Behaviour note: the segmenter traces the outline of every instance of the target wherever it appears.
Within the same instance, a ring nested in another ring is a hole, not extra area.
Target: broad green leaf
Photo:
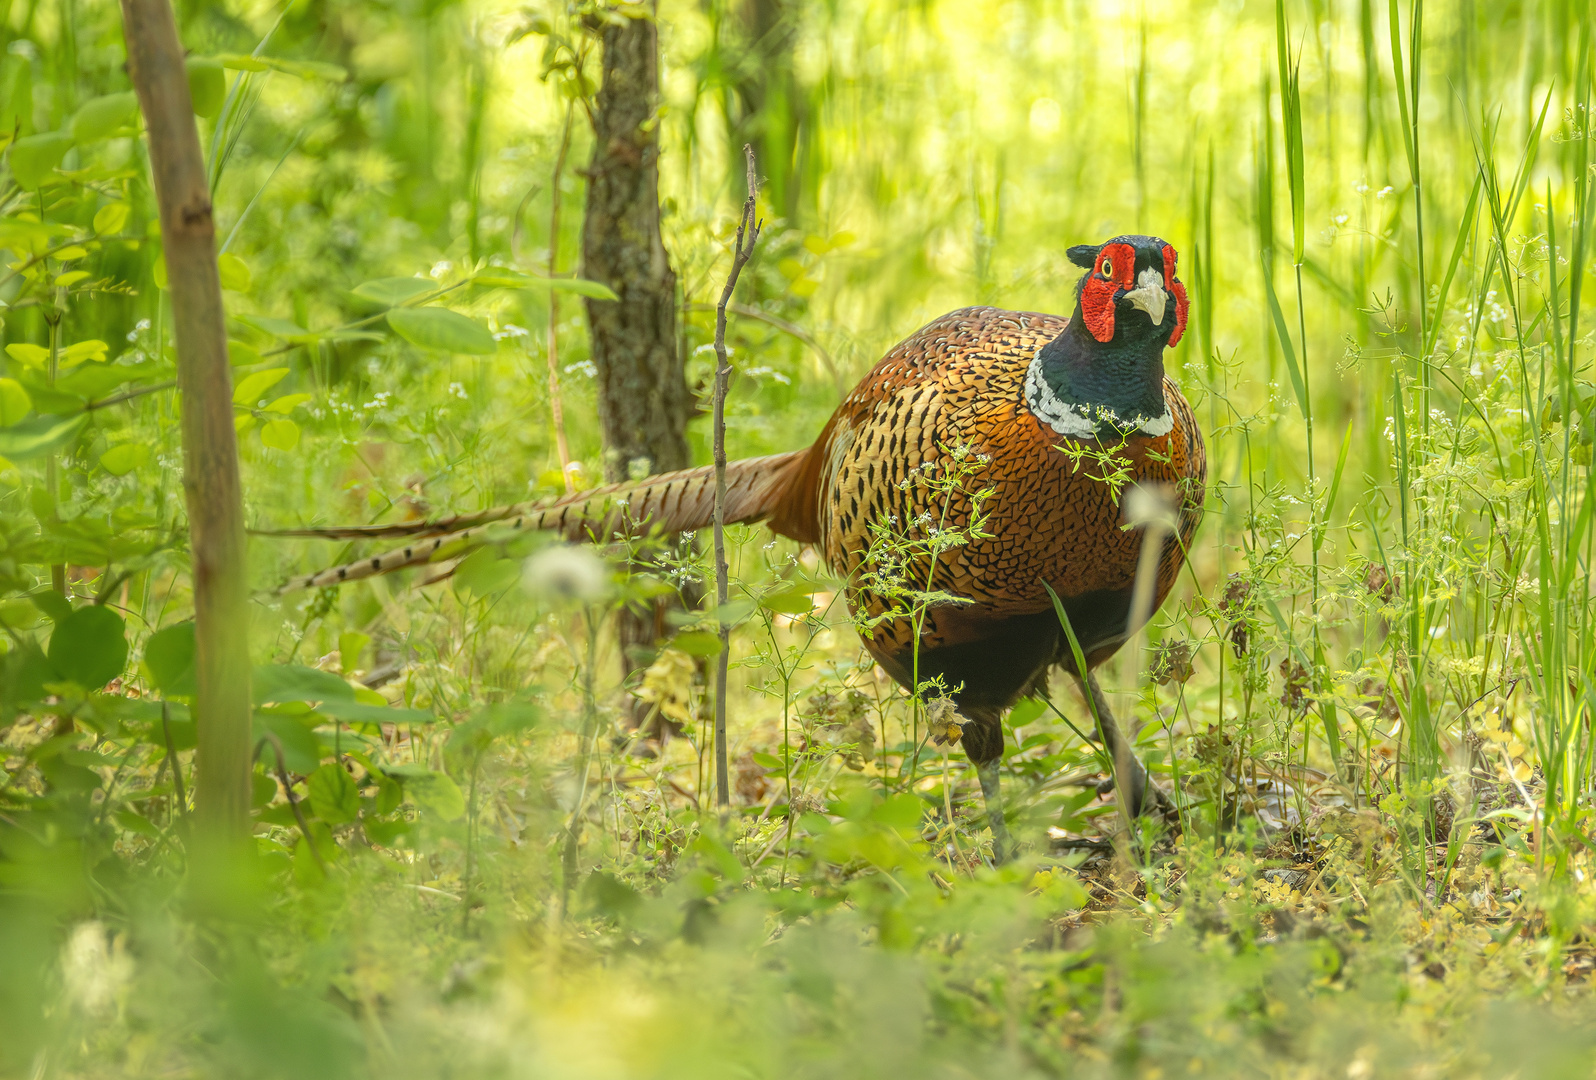
[[[42,589],[30,595],[29,599],[34,606],[53,622],[58,623],[69,617],[75,609],[67,598],[51,589]]]
[[[286,367],[268,369],[250,374],[243,379],[236,385],[233,397],[234,403],[246,407],[251,407],[264,396],[266,391],[287,376],[290,370]]]
[[[263,665],[255,668],[253,686],[255,704],[264,704],[299,701],[304,702],[335,700],[354,700],[354,689],[340,677],[331,673],[298,665]]]
[[[32,401],[25,388],[16,380],[8,378],[0,378],[0,426],[8,427],[19,423],[32,409]]]
[[[104,362],[109,347],[104,341],[90,339],[68,346],[61,351],[58,362],[60,367],[65,368],[74,367],[87,361]]]
[[[263,411],[276,413],[287,414],[297,407],[313,399],[313,395],[306,393],[296,393],[282,396],[263,407]]]
[[[759,602],[760,606],[777,613],[791,615],[807,614],[816,606],[811,596],[793,589],[785,589],[762,597]]]
[[[317,335],[294,323],[286,320],[262,316],[239,316],[240,321],[244,322],[273,336],[295,343],[306,343],[315,340]]]
[[[127,442],[111,448],[101,455],[100,462],[103,468],[112,475],[117,476],[125,475],[148,461],[150,452],[149,445],[143,442]]]
[[[359,668],[361,655],[366,647],[370,645],[372,639],[369,635],[351,630],[340,634],[338,640],[341,666],[346,674]]]
[[[114,611],[102,605],[90,605],[79,609],[57,624],[50,640],[48,652],[50,663],[62,677],[91,690],[96,690],[123,673],[128,653],[124,619]]]
[[[96,234],[106,235],[119,233],[126,223],[130,212],[129,204],[125,202],[112,202],[103,206],[97,211],[93,220],[93,227]]]
[[[241,292],[248,292],[252,285],[252,273],[243,259],[230,253],[223,253],[218,256],[218,267],[220,280],[223,287],[230,290]]]
[[[54,256],[57,260],[65,262],[83,258],[87,256],[88,250],[84,247],[80,245],[74,245],[57,250]]]
[[[721,650],[721,642],[716,634],[705,631],[685,631],[676,635],[669,646],[693,656],[708,657],[718,655]]]
[[[152,278],[157,288],[163,291],[169,290],[169,280],[164,253],[157,255],[152,265]]]
[[[81,105],[73,116],[69,126],[72,139],[80,144],[94,143],[110,137],[133,122],[138,110],[137,96],[131,91],[92,98]]]
[[[320,765],[308,778],[307,787],[311,806],[317,817],[330,824],[341,824],[355,820],[359,810],[359,790],[353,779],[341,765],[334,763]]]
[[[1010,725],[1017,728],[1033,722],[1048,709],[1044,701],[1033,697],[1026,697],[1017,702],[1011,711],[1008,720]]]
[[[435,291],[438,287],[433,280],[413,277],[389,277],[365,282],[355,287],[351,292],[362,299],[389,307],[397,306],[416,297]]]
[[[47,452],[71,440],[90,421],[87,412],[67,416],[47,415],[35,417],[0,429],[0,456],[13,460],[21,460]]]
[[[55,389],[74,395],[87,401],[101,398],[113,389],[126,383],[153,378],[167,373],[162,367],[154,363],[134,364],[96,364],[81,366],[58,379]],[[35,402],[40,408],[44,407],[39,394],[34,391]],[[60,407],[50,411],[62,412]]]
[[[423,307],[419,308],[397,308],[389,311],[386,317],[389,324],[399,336],[419,346],[450,352],[477,355],[492,355],[498,348],[491,334],[481,322],[442,307]]]
[[[187,621],[160,630],[149,639],[145,646],[144,665],[153,684],[165,696],[193,696],[197,691],[194,666],[196,650],[195,623]]]
[[[35,190],[49,177],[73,143],[72,137],[66,132],[57,131],[27,136],[16,141],[10,149],[10,163],[13,174],[19,186],[26,190]]]
[[[611,288],[599,282],[578,278],[557,278],[532,275],[508,268],[494,267],[480,272],[473,277],[473,284],[493,288],[537,289],[570,292],[600,300],[618,301],[619,297]]]
[[[454,574],[453,583],[456,592],[485,597],[504,589],[518,580],[521,570],[521,561],[503,558],[495,548],[488,547],[477,550],[460,563]]]
[[[320,761],[320,747],[313,732],[295,717],[256,712],[253,726],[252,743],[262,741],[268,732],[275,735],[282,749],[283,765],[288,772],[308,776],[318,768]],[[261,758],[272,772],[276,771],[278,757],[269,738],[261,751]]]
[[[214,118],[219,114],[224,103],[226,94],[226,81],[222,63],[215,58],[190,56],[185,61],[193,111],[196,115],[206,118]]]
[[[239,366],[249,366],[261,361],[260,351],[253,346],[235,339],[229,339],[228,344],[229,359],[231,364]]]
[[[281,418],[272,420],[263,425],[260,432],[260,438],[263,445],[283,452],[292,451],[298,445],[300,438],[300,429],[292,419]]]
[[[457,820],[464,815],[466,809],[464,797],[459,787],[447,774],[439,772],[428,772],[423,774],[407,776],[403,779],[405,794],[419,809],[436,815],[445,822]]]
[[[356,700],[328,700],[318,704],[315,709],[319,714],[353,724],[361,723],[378,724],[406,722],[419,723],[432,723],[437,719],[433,714],[420,710],[373,704]]]
[[[0,72],[0,129],[9,132],[25,132],[31,129],[33,112],[32,91],[32,60],[26,55],[14,53],[5,57]]]
[[[59,274],[52,282],[52,288],[67,289],[90,276],[89,271],[75,270]]]
[[[28,343],[12,343],[5,347],[6,353],[14,359],[25,365],[36,368],[43,369],[48,362],[50,354],[48,348]]]

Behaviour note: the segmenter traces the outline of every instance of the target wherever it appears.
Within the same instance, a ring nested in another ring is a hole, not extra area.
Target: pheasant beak
[[[1124,297],[1135,307],[1142,310],[1148,314],[1154,326],[1160,326],[1164,318],[1167,296],[1161,272],[1155,269],[1150,268],[1142,270],[1138,278],[1136,288],[1127,292]]]

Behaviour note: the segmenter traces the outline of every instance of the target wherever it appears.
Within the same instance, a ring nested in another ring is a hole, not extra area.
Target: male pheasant
[[[1007,847],[996,772],[1003,752],[1002,715],[1018,698],[1041,687],[1055,664],[1075,675],[1091,695],[1113,760],[1130,810],[1137,814],[1150,790],[1145,773],[1130,757],[1091,670],[1114,654],[1135,630],[1131,606],[1143,530],[1125,522],[1120,496],[1126,484],[1165,485],[1179,496],[1177,542],[1164,545],[1148,615],[1160,605],[1173,584],[1201,515],[1205,478],[1205,447],[1188,402],[1164,372],[1163,351],[1178,344],[1187,323],[1187,299],[1172,246],[1153,236],[1121,236],[1102,244],[1071,247],[1070,259],[1085,269],[1071,318],[982,307],[961,308],[926,325],[889,352],[852,391],[808,449],[728,464],[726,521],[767,521],[774,532],[817,547],[845,581],[851,609],[879,619],[864,644],[900,685],[940,678],[963,716],[962,743],[982,782],[996,841]],[[286,588],[330,586],[459,553],[489,528],[555,530],[574,540],[645,527],[671,532],[708,527],[713,517],[714,468],[702,467],[604,487],[550,502],[512,506],[425,524],[298,530],[294,534],[346,538],[432,534],[398,550],[294,580]],[[900,578],[915,589],[947,594],[916,621],[889,609],[871,547],[884,530],[909,542]],[[933,557],[924,539],[934,526],[965,530],[964,542]],[[1079,673],[1048,588],[1060,598],[1088,667]]]

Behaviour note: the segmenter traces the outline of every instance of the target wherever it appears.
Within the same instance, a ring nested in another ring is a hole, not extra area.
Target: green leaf
[[[776,613],[791,615],[799,615],[808,614],[815,606],[812,597],[796,589],[786,588],[761,597],[759,601],[760,606]]]
[[[350,774],[338,763],[321,764],[311,775],[306,783],[311,806],[317,817],[330,824],[341,824],[355,820],[359,810],[359,790]]]
[[[265,392],[289,374],[290,369],[286,367],[268,369],[250,374],[244,378],[236,385],[233,396],[233,403],[246,407],[251,407],[264,396]]]
[[[296,448],[300,440],[300,428],[292,419],[280,418],[268,422],[260,429],[260,437],[262,444],[269,448],[285,452],[291,451]]]
[[[226,68],[251,72],[273,70],[303,78],[312,78],[341,82],[348,78],[348,71],[335,64],[313,61],[297,61],[271,57],[221,53],[214,58]]]
[[[295,408],[313,399],[314,395],[306,393],[296,393],[282,396],[262,407],[262,411],[284,414],[288,414]]]
[[[197,691],[195,668],[196,643],[194,622],[186,621],[163,629],[152,635],[145,646],[144,665],[153,684],[165,696],[193,696]]]
[[[503,558],[493,547],[478,549],[460,563],[453,576],[453,586],[457,593],[463,593],[485,598],[513,584],[518,579],[521,568],[519,561]]]
[[[218,267],[221,284],[226,289],[241,292],[248,292],[252,285],[252,273],[243,259],[230,253],[223,253],[218,256]]]
[[[0,429],[0,457],[15,461],[43,454],[70,441],[89,423],[89,416],[86,412],[67,416],[47,415],[34,417]]]
[[[436,815],[445,822],[457,820],[464,815],[466,809],[464,797],[459,787],[447,774],[440,772],[428,772],[423,774],[406,776],[403,781],[406,796],[420,809]]]
[[[100,456],[100,462],[103,468],[113,476],[123,476],[147,462],[150,455],[149,444],[135,441],[121,444],[110,449]]]
[[[67,598],[51,589],[43,588],[29,597],[34,606],[54,623],[59,623],[72,615],[75,609]]]
[[[238,316],[239,320],[266,333],[293,343],[308,343],[316,340],[317,335],[294,323],[286,320],[262,316]]]
[[[89,361],[99,363],[105,361],[108,349],[107,344],[103,341],[92,339],[73,344],[61,350],[58,360],[58,365],[63,368],[70,368]]]
[[[19,423],[32,409],[33,403],[25,388],[16,380],[8,378],[0,378],[0,426],[8,427]]]
[[[276,735],[282,747],[284,768],[289,772],[307,776],[317,770],[320,760],[320,747],[313,732],[294,717],[256,712],[252,729],[252,743],[260,741],[269,732]],[[277,763],[276,754],[268,739],[267,745],[262,748],[262,758],[274,772]]]
[[[352,294],[364,300],[387,307],[395,307],[417,297],[437,290],[437,284],[429,279],[410,277],[388,277],[365,282],[351,290]]]
[[[670,643],[670,647],[674,648],[693,656],[709,657],[718,655],[721,650],[721,642],[717,634],[699,630],[679,633]]]
[[[71,119],[70,130],[72,139],[80,144],[94,143],[110,137],[131,123],[139,110],[136,96],[132,91],[94,97],[81,105]]]
[[[257,705],[283,702],[354,701],[354,690],[345,680],[331,673],[298,665],[265,665],[255,668],[253,684],[254,701]]]
[[[619,297],[611,288],[599,282],[578,278],[555,278],[532,275],[508,268],[494,267],[474,275],[472,282],[481,286],[495,288],[536,289],[569,292],[599,300],[618,301]]]
[[[122,202],[112,202],[103,206],[97,211],[93,220],[93,229],[97,235],[118,234],[125,225],[130,212],[129,204]]]
[[[0,100],[4,101],[0,108],[0,129],[9,132],[23,132],[31,129],[33,111],[32,92],[32,62],[27,55],[12,54],[5,57],[0,72]]]
[[[222,63],[215,58],[190,56],[185,61],[193,111],[199,117],[214,118],[219,114],[224,103],[226,94],[226,79]]]
[[[421,710],[371,704],[356,700],[325,700],[316,705],[316,713],[349,723],[389,724],[402,722],[433,723],[437,718],[432,714]]]
[[[438,307],[396,308],[389,311],[386,317],[389,324],[399,336],[419,346],[450,352],[477,355],[490,355],[496,352],[497,345],[488,329],[480,322],[450,310]]]
[[[1047,705],[1042,701],[1035,698],[1023,698],[1012,707],[1007,723],[1016,728],[1022,727],[1034,721],[1046,711]]]
[[[47,364],[50,354],[47,348],[34,344],[17,342],[6,345],[5,350],[8,355],[26,366],[41,369]]]
[[[18,140],[11,146],[10,163],[13,174],[19,186],[26,190],[36,190],[50,176],[74,142],[68,133],[57,131],[27,136]]]
[[[49,642],[48,657],[52,665],[61,676],[91,690],[97,690],[124,672],[128,653],[124,619],[106,606],[91,605],[79,609],[57,624]]]

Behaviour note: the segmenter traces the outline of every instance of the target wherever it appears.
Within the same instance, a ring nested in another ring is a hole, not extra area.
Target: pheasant
[[[1092,670],[1113,655],[1170,592],[1201,516],[1205,481],[1205,446],[1189,404],[1164,369],[1163,356],[1185,333],[1188,303],[1173,247],[1154,236],[1121,236],[1102,244],[1071,247],[1069,259],[1084,269],[1072,317],[980,307],[961,308],[931,322],[892,349],[855,387],[807,449],[731,462],[727,468],[726,522],[766,521],[774,532],[817,548],[846,582],[847,603],[869,629],[864,645],[901,686],[938,682],[957,705],[963,747],[978,772],[996,845],[1008,848],[997,775],[1004,745],[1002,716],[1020,697],[1041,691],[1055,665],[1077,678],[1092,704],[1130,814],[1159,794],[1129,752]],[[401,549],[293,580],[287,589],[329,586],[461,553],[491,529],[551,530],[575,541],[644,527],[669,532],[708,527],[713,516],[714,469],[701,467],[598,488],[551,502],[521,504],[418,525],[293,530],[288,533],[341,539],[411,535]],[[1158,555],[1151,605],[1131,611],[1144,530],[1126,523],[1120,496],[1127,484],[1164,485],[1178,496],[1176,539]],[[934,601],[912,614],[884,583],[882,536],[888,568]],[[1053,603],[1057,595],[1085,662],[1081,671]],[[955,547],[930,542],[937,527],[960,532]]]

